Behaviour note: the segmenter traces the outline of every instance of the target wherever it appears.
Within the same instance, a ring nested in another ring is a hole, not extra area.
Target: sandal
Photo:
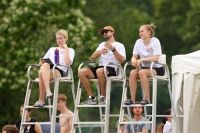
[[[148,100],[144,99],[143,98],[140,102],[141,105],[151,104],[150,103]]]
[[[34,107],[42,107],[46,104],[45,103],[38,100],[33,106]]]
[[[46,97],[47,98],[52,98],[53,96],[54,95],[50,92],[47,92]]]
[[[134,104],[132,100],[131,99],[127,99],[124,103],[126,105],[130,105]]]

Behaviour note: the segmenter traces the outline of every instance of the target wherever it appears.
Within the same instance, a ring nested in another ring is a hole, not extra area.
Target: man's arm
[[[100,49],[102,50],[97,50],[92,54],[91,58],[94,59],[98,58],[102,55],[100,54],[107,54],[105,53],[110,52],[105,48]]]
[[[35,124],[35,128],[34,129],[36,133],[42,133],[42,130],[40,125],[39,124]]]
[[[123,63],[125,59],[125,57],[124,57],[116,50],[114,51],[113,52],[113,53],[116,59],[121,63]]]
[[[140,133],[146,133],[146,129],[142,129],[142,132],[137,132]]]
[[[98,50],[94,52],[91,57],[92,59],[96,59],[96,58],[100,57],[101,53],[102,54],[100,50]]]
[[[122,56],[115,48],[115,46],[114,48],[110,42],[106,42],[105,45],[105,47],[109,48],[113,53],[116,59],[121,63],[123,63],[125,59],[126,58]]]
[[[70,131],[72,130],[72,118],[71,117],[68,119]]]

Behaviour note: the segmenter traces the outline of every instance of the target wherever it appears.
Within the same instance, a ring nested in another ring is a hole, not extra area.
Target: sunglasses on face
[[[102,30],[102,36],[104,33],[108,33],[110,31],[108,30],[104,30],[103,32]]]

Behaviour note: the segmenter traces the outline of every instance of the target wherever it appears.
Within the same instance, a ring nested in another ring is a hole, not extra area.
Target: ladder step
[[[76,107],[106,107],[106,105],[76,105]]]
[[[128,107],[141,106],[153,106],[153,104],[148,104],[144,105],[138,104],[134,104],[130,105],[122,105],[122,107]]]
[[[106,123],[104,122],[75,122],[72,124],[76,125],[81,124],[86,125],[90,125],[88,126],[93,125],[102,125]]]
[[[110,114],[109,117],[119,117],[119,114]],[[105,115],[101,115],[104,117],[105,117]]]
[[[53,123],[51,122],[23,122],[20,124],[24,125],[28,125],[26,124],[33,125],[37,123],[38,124],[48,124],[48,125]]]
[[[125,122],[119,122],[119,124],[152,124],[152,121],[127,121]]]
[[[53,108],[53,106],[51,105],[44,105],[43,107],[39,107],[29,106],[24,106],[24,108]]]
[[[63,115],[65,116],[62,115],[60,116],[56,116],[56,118],[73,118],[75,116],[73,115]]]
[[[174,115],[156,115],[156,117],[174,117]],[[147,115],[148,117],[152,117],[152,115]]]

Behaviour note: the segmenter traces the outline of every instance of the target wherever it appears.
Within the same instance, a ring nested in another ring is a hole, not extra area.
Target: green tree
[[[133,47],[136,41],[139,37],[139,27],[143,24],[149,23],[153,20],[150,16],[153,14],[152,1],[152,0],[145,1],[135,0],[110,0],[104,1],[100,0],[90,1],[92,0],[87,0],[86,5],[83,9],[83,12],[93,20],[95,24],[97,29],[96,31],[97,31],[107,25],[113,26],[115,30],[116,34],[116,40],[124,44],[126,49],[127,61],[131,60]],[[99,42],[102,41],[102,37],[98,37]],[[93,33],[97,36],[100,36],[98,32]]]
[[[10,123],[18,117],[19,108],[22,103],[23,105],[27,83],[27,79],[26,75],[27,69],[29,64],[33,64],[38,63],[39,59],[44,56],[45,52],[52,46],[57,46],[55,38],[55,33],[60,29],[66,29],[69,34],[68,46],[75,49],[75,59],[73,65],[75,78],[77,79],[77,70],[78,66],[82,61],[89,60],[90,53],[96,48],[97,43],[95,43],[96,38],[93,36],[93,32],[94,26],[92,20],[81,13],[81,9],[84,5],[84,1],[80,0],[50,0],[52,1],[46,0],[2,0],[0,3],[0,53],[2,53],[2,56],[0,56],[0,63],[1,61],[0,72],[1,77],[0,86],[0,104],[1,108],[0,112],[0,128],[5,124]],[[38,97],[38,93],[36,93],[36,98]]]
[[[184,20],[184,25],[180,31],[181,32],[183,33],[183,38],[182,36],[183,41],[187,44],[186,47],[183,48],[183,50],[187,52],[188,49],[191,49],[193,51],[199,50],[200,48],[200,21],[199,17],[200,13],[200,1],[196,0],[192,0],[191,2],[190,0],[190,4],[191,10],[187,12],[185,22]]]
[[[161,0],[154,0],[154,2],[153,3],[155,8],[154,17],[156,24],[157,27],[156,32],[156,36],[160,39],[162,46],[163,54],[164,52],[167,56],[167,60],[169,67],[170,65],[172,56],[178,54],[182,54],[186,52],[181,49],[188,44],[185,44],[182,39],[183,34],[184,33],[180,32],[180,29],[184,28],[184,24],[187,12],[191,9],[190,8],[189,1],[185,0],[184,1],[178,0],[173,1]],[[189,52],[192,49],[188,49]]]

